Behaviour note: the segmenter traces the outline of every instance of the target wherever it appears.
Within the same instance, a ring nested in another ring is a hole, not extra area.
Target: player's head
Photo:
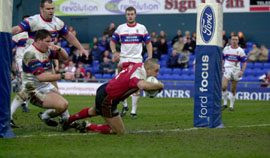
[[[151,58],[153,59],[147,59],[144,63],[144,67],[146,71],[147,75],[148,78],[148,76],[152,76],[156,77],[157,76],[159,72],[160,66],[157,59]]]
[[[43,18],[45,19],[43,20],[49,20],[47,21],[51,20],[54,15],[54,5],[52,0],[41,0],[40,7],[40,13],[42,17]]]
[[[136,9],[134,7],[130,6],[131,7],[126,8],[125,13],[127,21],[127,23],[132,24],[135,22],[136,14]]]
[[[51,43],[52,39],[51,37],[51,33],[48,31],[44,29],[40,30],[38,30],[35,36],[35,39],[34,40],[36,44],[35,44],[41,52],[47,52]]]
[[[233,47],[237,47],[238,46],[239,38],[237,35],[232,35],[231,38],[231,44]]]

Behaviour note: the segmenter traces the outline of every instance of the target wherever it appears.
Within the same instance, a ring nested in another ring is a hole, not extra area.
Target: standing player
[[[56,126],[59,124],[51,118],[61,115],[62,119],[66,119],[70,116],[66,116],[65,113],[67,109],[68,103],[59,93],[57,89],[51,82],[56,81],[62,79],[72,80],[74,78],[74,74],[68,73],[54,74],[52,71],[52,60],[59,57],[64,60],[68,60],[68,55],[66,51],[60,47],[51,43],[51,35],[49,31],[44,29],[37,31],[33,44],[26,48],[22,63],[23,67],[22,89],[19,94],[17,98],[21,100],[21,96],[26,96],[30,98],[30,102],[34,105],[44,108],[49,109],[43,113],[39,113],[40,119],[44,121],[47,125],[52,126]]]
[[[19,25],[12,28],[12,34],[14,35],[25,31],[28,32],[29,38],[32,39],[34,38],[37,31],[43,29],[45,29],[52,33],[52,41],[54,41],[56,37],[60,35],[64,37],[67,41],[73,45],[82,53],[88,55],[88,53],[82,46],[75,36],[70,32],[68,31],[67,27],[62,20],[55,16],[54,15],[54,8],[53,1],[51,0],[41,0],[40,7],[40,14],[35,15],[28,18],[22,21]],[[23,96],[21,96],[19,100],[16,96],[12,102],[11,107],[11,108],[15,107],[19,107],[23,102],[24,101],[28,99]],[[66,114],[68,118],[69,114],[67,110]]]
[[[226,46],[223,51],[223,55],[224,65],[223,64],[224,69],[224,73],[222,83],[222,88],[223,106],[222,110],[223,109],[227,108],[227,103],[228,97],[230,100],[230,105],[229,109],[231,112],[234,108],[234,106],[236,91],[238,81],[241,79],[246,68],[246,64],[247,58],[245,54],[243,49],[238,45],[239,39],[240,38],[236,35],[235,35],[231,37],[231,44],[230,46]],[[229,80],[230,82],[231,80],[231,87],[232,97],[227,90]],[[241,65],[239,64],[242,63]]]
[[[99,125],[91,123],[90,124],[82,123],[82,127],[78,126],[80,130],[96,132],[107,134],[112,133],[121,134],[125,134],[125,128],[122,119],[119,114],[117,108],[118,102],[122,101],[138,90],[162,90],[164,86],[162,83],[153,83],[145,81],[147,77],[152,76],[157,76],[159,71],[160,67],[156,59],[149,59],[142,63],[130,64],[127,68],[122,70],[119,74],[109,81],[109,82],[102,85],[98,88],[97,92],[94,106],[90,108],[84,108],[79,112],[69,117],[68,121],[65,122],[63,128],[64,130],[69,128],[69,124],[77,120],[89,117],[100,115],[106,120],[106,124]]]
[[[118,66],[120,70],[127,68],[130,65],[137,63],[142,63],[143,58],[142,57],[143,41],[146,45],[146,47],[148,55],[148,59],[152,59],[152,48],[151,39],[145,26],[136,22],[136,9],[133,7],[128,7],[125,11],[126,18],[127,22],[119,26],[118,27],[114,33],[110,42],[110,46],[113,54],[115,55],[116,59],[120,59],[119,64]],[[136,117],[137,103],[139,96],[139,92],[132,94],[132,106],[131,115],[132,117]],[[123,108],[121,114],[123,117],[128,110],[127,101],[125,100],[123,105],[125,106]],[[120,42],[121,44],[121,51],[120,53],[116,51],[116,43],[117,43]]]
[[[70,32],[69,32],[67,27],[62,20],[55,16],[54,15],[54,8],[53,1],[51,0],[41,0],[40,7],[40,14],[38,14],[31,16],[25,20],[22,21],[19,25],[12,28],[12,34],[14,35],[24,31],[28,31],[29,37],[33,39],[35,35],[36,32],[41,29],[45,29],[51,32],[52,34],[52,40],[54,41],[56,37],[60,35],[64,37],[67,41],[76,47],[82,54],[86,54],[88,53],[82,46],[76,37]]]
[[[29,39],[28,34],[28,32],[22,32],[12,37],[13,47],[14,48],[16,49],[15,58],[16,70],[17,68],[18,73],[16,77],[17,77],[20,83],[19,86],[20,86],[19,91],[21,88],[21,84],[22,66],[22,61],[24,53],[25,47],[31,43],[28,39]],[[11,106],[11,126],[12,128],[17,127],[14,122],[13,119],[13,115],[18,107],[21,106],[22,106],[24,112],[28,112],[29,111],[28,106],[28,101],[24,101],[22,105],[17,104],[15,108],[15,106]],[[23,16],[23,20],[24,20],[30,16],[25,15],[27,16]]]

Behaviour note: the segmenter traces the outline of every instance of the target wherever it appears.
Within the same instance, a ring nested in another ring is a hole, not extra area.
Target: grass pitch
[[[128,115],[123,118],[128,133],[122,136],[91,133],[84,134],[71,130],[63,132],[60,127],[56,128],[48,127],[38,119],[37,114],[41,109],[30,105],[30,113],[22,113],[20,108],[15,114],[15,122],[22,127],[13,130],[18,137],[14,139],[0,139],[0,157],[6,158],[11,157],[55,157],[59,158],[64,157],[70,157],[119,158],[123,157],[154,158],[165,158],[196,157],[205,158],[214,157],[223,158],[234,157],[263,158],[270,157],[270,106],[269,101],[236,101],[236,106],[233,112],[226,110],[223,113],[223,121],[226,128],[220,129],[211,129],[205,128],[197,129],[193,128],[193,103],[192,99],[161,98],[140,98],[138,110],[138,118],[133,120]],[[69,109],[71,114],[77,112],[84,107],[91,106],[94,102],[94,97],[84,96],[65,96],[68,100],[70,104]],[[102,117],[95,117],[87,120],[97,123],[103,123]],[[119,111],[122,106],[119,105]]]

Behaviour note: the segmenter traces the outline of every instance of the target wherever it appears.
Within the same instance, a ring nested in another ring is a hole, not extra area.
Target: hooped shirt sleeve
[[[31,17],[29,17],[19,23],[21,24],[17,25],[24,31],[30,32],[32,27],[33,27],[34,21],[33,23],[34,19],[32,15]]]
[[[240,62],[243,63],[247,61],[247,57],[246,54],[245,54],[243,49],[241,47],[240,56]]]
[[[120,30],[119,32],[120,28],[121,27],[117,27],[117,28],[113,34],[111,40],[116,43],[120,42]]]
[[[145,26],[143,26],[144,33],[143,37],[143,41],[147,44],[147,43],[151,42],[151,38]]]
[[[43,66],[43,63],[35,57],[35,55],[29,52],[26,52],[25,56],[27,56],[23,61],[23,71],[27,73],[30,73],[36,76],[37,75],[39,75],[46,71],[45,70]]]
[[[59,30],[57,30],[60,35],[62,36],[66,36],[68,33],[69,32],[68,29],[67,25],[60,19],[58,17],[54,17],[56,18],[56,21],[59,25],[61,29]]]

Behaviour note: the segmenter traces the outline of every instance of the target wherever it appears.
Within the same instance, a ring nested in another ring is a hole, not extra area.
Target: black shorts
[[[116,116],[120,114],[119,113],[117,109],[117,105],[118,105],[120,101],[113,100],[109,99],[109,98],[106,92],[106,87],[108,83],[104,83],[106,84],[101,85],[97,90],[95,102],[96,106],[96,111],[97,115],[100,115],[104,117],[111,118]]]

